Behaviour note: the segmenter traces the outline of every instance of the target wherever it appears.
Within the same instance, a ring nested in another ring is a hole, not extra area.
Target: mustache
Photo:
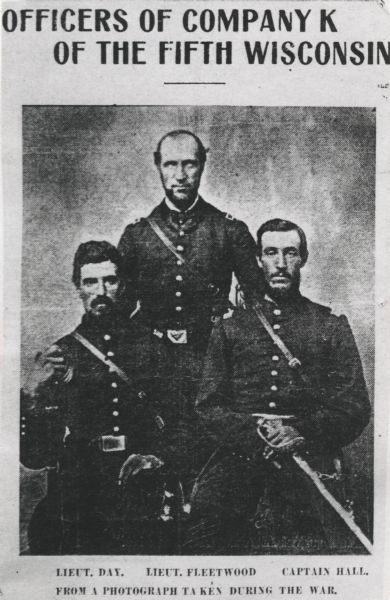
[[[274,273],[271,275],[271,279],[278,278],[282,277],[287,279],[292,280],[292,276],[289,273],[281,271],[281,272]]]
[[[111,298],[107,297],[108,296],[99,295],[91,301],[91,308],[95,308],[96,306],[104,304],[105,305],[109,308],[113,308],[114,304]]]

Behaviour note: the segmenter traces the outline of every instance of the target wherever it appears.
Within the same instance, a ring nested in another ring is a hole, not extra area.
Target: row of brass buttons
[[[273,314],[277,317],[281,315],[281,310],[277,308],[273,309]],[[273,393],[278,391],[278,386],[274,384],[270,385],[270,389]],[[277,370],[273,368],[270,373],[273,378],[278,376],[278,372]],[[276,408],[277,405],[275,401],[270,401],[268,406],[272,409]],[[278,362],[280,357],[276,354],[272,356],[272,361],[274,362]],[[274,331],[278,331],[281,327],[280,324],[276,323],[273,326]]]
[[[119,399],[116,391],[118,387],[118,383],[114,380],[110,385],[113,391],[112,403],[114,404],[112,412],[112,416],[116,418],[113,425],[113,431],[116,435],[119,432],[120,428],[116,420],[119,416],[119,412],[117,404],[119,403]],[[111,350],[107,350],[105,354],[107,358],[113,358],[115,353]],[[110,342],[112,338],[110,334],[104,334],[103,338],[106,342]]]

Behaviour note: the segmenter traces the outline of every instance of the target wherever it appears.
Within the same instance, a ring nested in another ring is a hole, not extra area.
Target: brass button
[[[177,290],[175,294],[177,298],[178,297],[181,297],[182,296],[182,292],[178,291]]]
[[[115,381],[111,383],[111,387],[113,388],[117,388],[118,386],[117,381],[116,383]]]
[[[268,408],[276,408],[276,403],[271,401],[268,406],[270,407]]]
[[[273,390],[275,393],[278,389],[276,385],[272,385],[270,388],[272,392]]]
[[[113,430],[116,434],[119,430],[119,426],[114,426],[113,429]]]
[[[108,341],[111,340],[111,336],[109,334],[105,334],[104,336],[104,340]]]
[[[280,325],[278,324],[274,324],[273,327],[274,330],[278,330],[280,329]]]
[[[276,375],[277,377],[278,373],[276,370],[272,370],[271,372],[271,376],[275,377]]]
[[[178,252],[182,252],[184,251],[184,247],[182,245],[178,245],[176,248]]]
[[[280,316],[281,314],[281,310],[279,309],[275,309],[274,308],[273,313],[276,316]]]
[[[108,357],[113,357],[114,355],[115,354],[111,351],[108,351],[107,354]]]
[[[114,410],[112,414],[113,414],[113,416],[117,417],[119,414],[120,413],[116,410]]]
[[[119,399],[116,397],[115,397],[112,399],[113,403],[118,403]]]
[[[177,264],[178,266],[182,266],[183,265],[183,261],[179,260],[177,260]]]
[[[177,275],[176,277],[176,281],[183,281],[183,277],[181,275]]]
[[[178,312],[181,312],[182,311],[182,307],[180,306],[176,306],[175,310]]]
[[[279,356],[275,355],[272,356],[272,361],[277,362],[279,361]]]
[[[182,237],[185,235],[185,232],[181,230],[179,232],[179,236]]]

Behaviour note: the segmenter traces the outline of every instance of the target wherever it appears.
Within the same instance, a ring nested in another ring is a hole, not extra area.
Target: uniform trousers
[[[166,380],[167,390],[169,386],[175,412],[166,424],[166,436],[169,447],[166,454],[171,456],[170,469],[176,473],[180,479],[184,490],[185,500],[189,499],[196,477],[212,452],[212,448],[200,436],[202,426],[195,408],[195,401],[202,374],[203,364],[208,342],[208,332],[196,335],[195,331],[188,344],[175,344],[165,338],[166,355],[171,369]]]
[[[51,473],[48,494],[41,502],[34,514],[29,527],[30,547],[33,554],[74,554],[78,555],[101,554],[177,554],[181,500],[177,479],[163,469],[152,471],[143,471],[137,475],[129,478],[126,484],[118,486],[119,469],[129,453],[120,452],[106,453],[100,451],[83,449],[78,455],[73,448],[64,452],[57,474]],[[169,504],[166,503],[166,490],[170,496]]]
[[[199,477],[194,488],[191,516],[186,537],[183,544],[183,554],[200,555],[283,554],[319,554],[338,553],[345,554],[362,553],[362,548],[341,520],[322,498],[309,479],[289,457],[278,459],[278,466],[263,457],[261,449],[250,456],[242,455],[238,452],[226,451],[222,447],[214,456]],[[328,484],[328,489],[341,501],[344,497],[344,490],[333,483]]]

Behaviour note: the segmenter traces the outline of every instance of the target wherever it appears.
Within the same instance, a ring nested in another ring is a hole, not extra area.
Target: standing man
[[[327,506],[292,458],[296,453],[307,458],[325,483],[342,481],[340,450],[358,437],[369,420],[370,407],[359,355],[351,329],[345,316],[336,316],[326,307],[313,302],[300,294],[300,273],[308,258],[306,236],[300,227],[289,221],[274,219],[263,224],[258,231],[258,254],[266,282],[266,294],[253,302],[249,310],[237,310],[231,318],[221,320],[212,333],[196,406],[205,421],[205,438],[213,439],[215,452],[198,480],[195,490],[192,515],[193,525],[185,551],[198,554],[275,553],[349,552],[353,544],[346,526],[342,531],[344,548],[336,537],[343,522]],[[255,550],[249,546],[254,521],[258,529]]]
[[[174,469],[180,475],[180,461],[184,455],[182,437],[186,433],[169,387],[171,366],[161,341],[153,335],[150,322],[135,310],[129,321],[118,309],[123,287],[122,261],[117,249],[107,242],[90,241],[79,246],[74,259],[73,280],[85,309],[82,321],[75,330],[38,355],[22,393],[21,420],[21,462],[31,468],[49,467],[49,494],[37,508],[30,527],[31,552],[37,554],[105,554],[173,552],[170,536],[175,533],[164,525],[171,517],[169,507],[164,513],[165,474]],[[163,373],[166,379],[160,380],[156,373]],[[164,518],[158,525],[160,511]]]
[[[196,392],[196,383],[211,329],[213,319],[225,313],[229,306],[229,295],[233,272],[246,295],[262,291],[261,273],[256,262],[255,243],[245,224],[222,212],[201,198],[198,192],[207,156],[207,151],[199,138],[189,131],[177,130],[167,134],[159,141],[154,158],[166,196],[149,216],[129,225],[123,234],[118,249],[123,257],[126,276],[131,288],[135,288],[144,310],[149,314],[158,335],[164,338],[170,349],[182,395],[191,403]]]

